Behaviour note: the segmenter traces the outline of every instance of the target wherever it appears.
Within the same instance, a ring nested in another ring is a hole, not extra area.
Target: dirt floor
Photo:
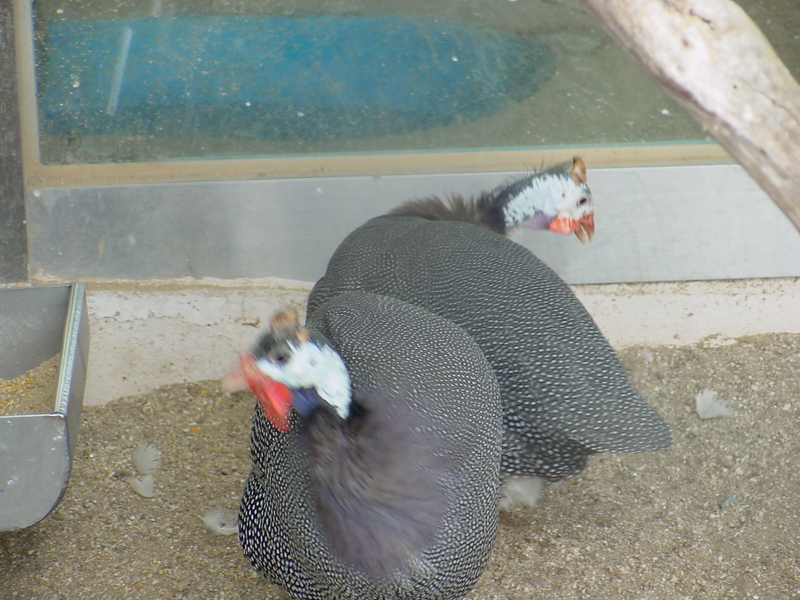
[[[584,474],[546,492],[538,507],[503,514],[500,535],[489,567],[470,598],[491,600],[582,599],[724,599],[800,600],[800,336],[772,335],[744,338],[733,345],[630,349],[620,353],[633,381],[674,427],[675,446],[662,454],[596,456]],[[41,523],[24,531],[0,534],[0,598],[5,599],[279,599],[287,596],[251,570],[233,536],[212,535],[200,517],[214,509],[235,509],[248,468],[248,429],[253,402],[247,395],[225,396],[213,381],[167,387],[150,395],[119,400],[105,407],[86,407],[70,487],[56,511]],[[161,468],[155,473],[155,497],[149,500],[134,493],[127,479],[134,474],[133,452],[148,441],[162,452]],[[728,418],[700,419],[695,410],[696,394],[710,388],[737,412]]]

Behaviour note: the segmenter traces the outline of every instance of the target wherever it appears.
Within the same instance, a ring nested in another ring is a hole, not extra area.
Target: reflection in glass
[[[304,153],[341,153],[700,141],[705,135],[603,34],[579,0],[491,0],[426,2],[332,1],[276,2],[248,1],[100,2],[96,0],[41,0],[35,3],[38,96],[42,162],[53,163],[161,160],[186,157],[259,156]]]

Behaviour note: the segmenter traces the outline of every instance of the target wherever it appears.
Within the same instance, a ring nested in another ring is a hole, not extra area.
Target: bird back
[[[307,305],[312,318],[320,305],[344,291],[363,290],[394,297],[425,308],[459,325],[476,341],[494,370],[501,388],[504,408],[504,449],[502,471],[511,475],[534,475],[555,481],[583,469],[588,455],[599,452],[628,452],[658,450],[671,444],[669,427],[631,385],[614,352],[590,316],[565,283],[553,271],[522,246],[487,229],[467,223],[391,215],[373,219],[346,237],[331,259],[324,277],[315,285]]]

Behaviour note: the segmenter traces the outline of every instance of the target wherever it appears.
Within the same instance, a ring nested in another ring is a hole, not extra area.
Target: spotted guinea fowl
[[[542,480],[556,481],[583,470],[589,455],[602,452],[636,452],[663,449],[671,444],[671,431],[656,411],[646,403],[630,383],[614,351],[568,286],[549,268],[525,248],[500,234],[519,224],[589,235],[594,231],[593,207],[583,162],[576,158],[572,164],[545,170],[471,200],[457,198],[448,205],[437,198],[412,201],[359,227],[344,240],[329,262],[325,276],[315,285],[308,302],[308,315],[313,316],[321,304],[343,292],[363,290],[391,296],[425,308],[461,326],[477,342],[498,377],[504,408],[504,437],[501,470],[505,480],[503,503],[534,503]]]
[[[243,354],[239,367],[225,379],[228,390],[249,386],[258,398],[251,435],[252,472],[246,484],[239,515],[239,537],[245,553],[255,568],[299,599],[354,600],[454,600],[465,595],[483,571],[496,535],[501,431],[500,391],[489,365],[473,341],[457,326],[420,308],[393,299],[365,293],[343,294],[318,307],[306,328],[298,326],[296,314],[280,314],[252,353]]]

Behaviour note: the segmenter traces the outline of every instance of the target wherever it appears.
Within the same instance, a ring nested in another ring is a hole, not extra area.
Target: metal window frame
[[[0,0],[0,284],[25,281],[28,277],[27,235],[25,220],[25,204],[21,129],[14,27],[12,0]]]

